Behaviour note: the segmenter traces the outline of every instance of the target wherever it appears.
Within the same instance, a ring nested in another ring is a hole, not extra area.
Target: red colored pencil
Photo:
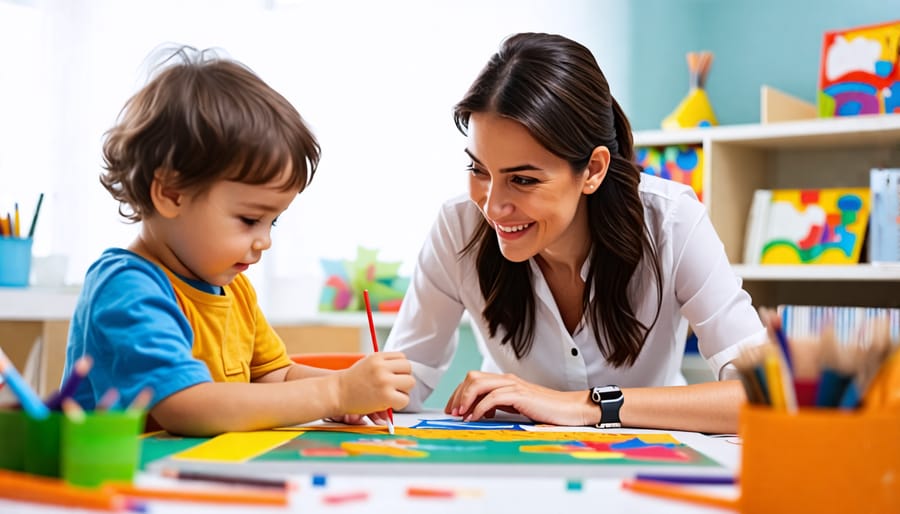
[[[379,350],[371,306],[368,291],[366,288],[363,292],[371,338],[374,352],[377,353]],[[388,423],[388,430],[390,434],[394,435],[393,414],[392,409],[388,408],[388,414],[389,418]]]

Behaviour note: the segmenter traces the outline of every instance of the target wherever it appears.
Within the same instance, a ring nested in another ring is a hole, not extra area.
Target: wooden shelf
[[[68,288],[40,288],[36,287],[22,288],[10,288],[0,287],[0,320],[19,321],[40,321],[69,320],[73,314],[80,290],[80,287]]]
[[[751,147],[780,148],[788,148],[819,147],[823,148],[872,146],[888,144],[900,146],[900,114],[829,118],[765,124],[732,125],[695,129],[644,131],[634,133],[635,146],[662,146],[684,144],[701,144],[708,140],[720,143],[727,143]]]
[[[760,124],[723,126],[695,129],[635,132],[634,139],[636,146],[701,145],[704,153],[703,176],[703,200],[711,221],[723,243],[727,256],[757,305],[774,305],[786,303],[879,306],[900,306],[900,265],[823,265],[759,266],[742,264],[745,229],[755,189],[821,188],[830,187],[868,187],[870,170],[879,167],[900,167],[900,114],[811,119]]]
[[[747,281],[857,281],[861,282],[872,281],[891,281],[900,282],[900,265],[877,265],[863,264],[861,265],[787,265],[783,266],[769,265],[734,265],[733,269],[743,279]]]

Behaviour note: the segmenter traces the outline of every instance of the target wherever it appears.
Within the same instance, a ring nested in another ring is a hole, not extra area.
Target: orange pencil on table
[[[622,482],[622,488],[639,493],[665,498],[684,501],[702,505],[711,506],[734,510],[738,509],[738,500],[730,498],[705,494],[690,489],[683,486],[651,481],[629,479]]]
[[[371,338],[375,354],[379,351],[373,316],[368,291],[366,288],[363,292]],[[388,407],[388,430],[391,435],[394,435],[393,414],[392,409]]]
[[[73,487],[58,479],[4,470],[0,470],[0,498],[28,502],[51,505],[60,505],[73,508],[121,512],[126,508],[125,498],[110,491],[101,489],[93,490]]]

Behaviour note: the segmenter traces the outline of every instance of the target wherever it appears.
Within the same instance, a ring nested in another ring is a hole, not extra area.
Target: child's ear
[[[610,162],[611,158],[609,150],[606,146],[597,146],[592,153],[587,168],[587,176],[583,188],[583,194],[591,194],[599,188],[605,178]]]
[[[178,215],[183,199],[183,194],[181,190],[175,186],[178,172],[174,170],[159,168],[154,173],[154,178],[151,183],[150,190],[150,197],[156,212],[164,218],[173,218]]]

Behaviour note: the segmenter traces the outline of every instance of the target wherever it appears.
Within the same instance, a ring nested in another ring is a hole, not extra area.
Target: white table
[[[149,504],[150,512],[157,514],[209,514],[246,512],[263,513],[390,513],[413,512],[419,514],[442,513],[573,513],[626,513],[631,514],[654,513],[681,514],[723,513],[728,511],[672,500],[660,499],[623,490],[619,484],[635,470],[623,471],[624,476],[583,477],[554,465],[546,474],[529,472],[525,475],[488,476],[483,471],[470,475],[408,472],[385,474],[385,466],[370,464],[367,470],[356,470],[351,473],[333,473],[326,475],[326,483],[323,487],[312,486],[312,475],[301,473],[288,477],[301,486],[291,496],[288,508],[267,508],[252,506],[231,506],[216,504],[153,502]],[[708,437],[701,434],[673,431],[668,433],[721,464],[717,474],[735,473],[739,464],[740,447],[736,437]],[[62,514],[85,511],[19,503],[0,500],[0,513]],[[411,486],[442,489],[454,489],[462,492],[454,498],[411,498],[406,495],[406,489]],[[183,486],[183,483],[145,471],[136,479],[139,485]],[[367,499],[333,505],[323,501],[326,496],[364,490],[368,495]],[[398,414],[394,415],[397,426],[410,426],[422,418],[448,417],[442,413]],[[696,486],[698,490],[732,498],[737,494],[735,486]],[[615,433],[655,433],[659,431],[621,429]],[[580,481],[581,490],[571,490],[567,487],[570,480]],[[658,471],[659,467],[649,466],[647,471]],[[677,468],[670,468],[670,472],[679,472]],[[571,430],[595,430],[589,428]]]

